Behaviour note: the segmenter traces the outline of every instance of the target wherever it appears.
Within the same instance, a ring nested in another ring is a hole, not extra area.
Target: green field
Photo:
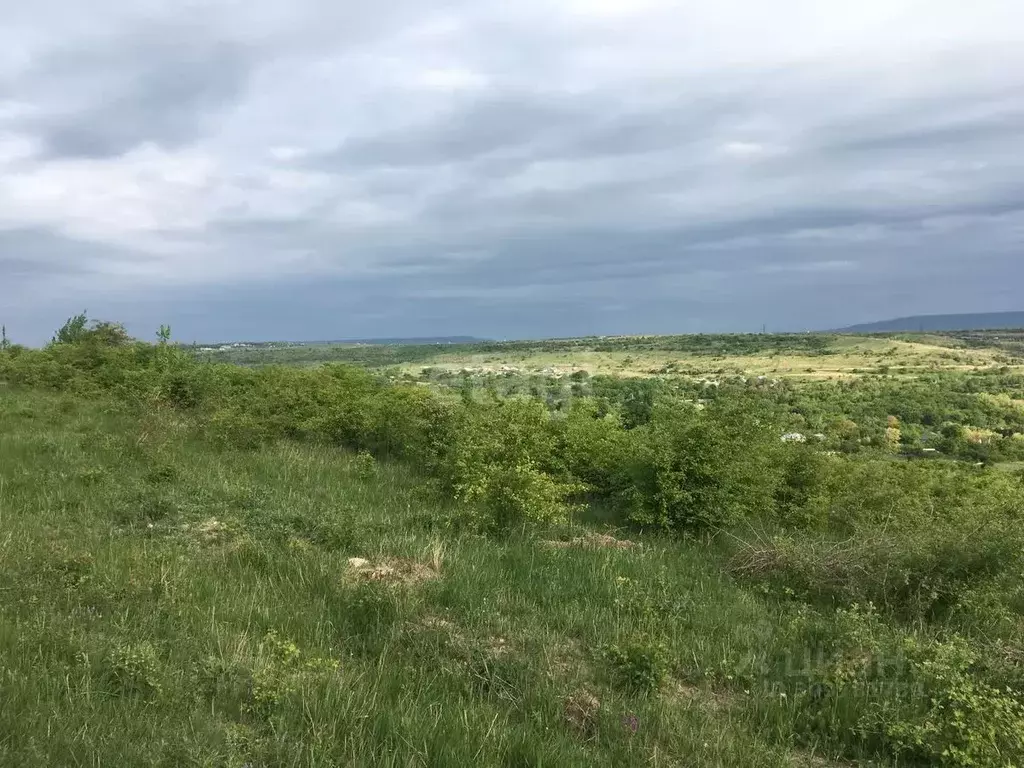
[[[1017,458],[1024,426],[1024,380],[1011,365],[906,375],[863,374],[850,381],[724,379],[714,387],[683,375],[542,377],[541,394],[529,394],[530,376],[412,378],[383,374],[342,366],[243,366],[199,360],[184,347],[135,343],[110,326],[69,332],[44,350],[0,349],[0,765],[331,766],[638,766],[1021,765],[1024,760],[1024,481]],[[893,341],[839,339],[799,354],[827,360],[835,343],[884,352]],[[779,436],[799,427],[810,439],[787,444]],[[940,445],[934,460],[919,460],[929,445]]]
[[[837,379],[885,371],[909,376],[936,371],[965,371],[1002,367],[1024,372],[1024,351],[1017,335],[1006,332],[975,332],[968,334],[905,334],[864,336],[825,334],[776,335],[726,335],[594,338],[525,342],[483,342],[466,344],[262,346],[204,353],[203,358],[252,365],[268,364],[313,365],[340,361],[373,367],[392,366],[404,373],[419,374],[425,369],[438,369],[454,372],[565,375],[582,370],[592,375],[649,376],[769,375],[800,380]]]

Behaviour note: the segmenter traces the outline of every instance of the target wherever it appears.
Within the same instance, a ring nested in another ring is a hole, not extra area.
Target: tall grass
[[[744,699],[713,689],[722,663],[758,653],[756,639],[772,635],[773,609],[729,583],[699,546],[653,539],[637,550],[550,546],[531,538],[499,541],[469,534],[440,536],[430,525],[447,513],[402,466],[370,463],[350,453],[283,443],[243,452],[218,450],[180,420],[57,395],[6,393],[0,413],[0,669],[0,765],[35,765],[670,765],[682,760],[734,765],[786,765],[788,745],[767,743],[744,713]],[[607,647],[643,649],[664,642],[673,680],[658,693],[631,689],[607,659]],[[348,566],[353,556],[379,563],[419,563],[429,579],[362,578]],[[572,719],[571,701],[591,695],[598,704]]]
[[[780,443],[769,414],[750,398],[727,398],[702,409],[682,400],[656,400],[643,420],[627,425],[621,410],[587,400],[561,415],[525,399],[459,400],[342,367],[252,370],[199,363],[175,347],[86,337],[41,351],[5,350],[0,363],[0,765],[800,765],[841,758],[883,764],[1009,765],[1024,762],[1024,654],[1020,480],[1001,472],[835,457]],[[590,503],[612,511],[603,536],[580,527]]]

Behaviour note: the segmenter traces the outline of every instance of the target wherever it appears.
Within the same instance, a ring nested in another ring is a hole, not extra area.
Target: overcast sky
[[[70,313],[119,320],[146,339],[165,321],[179,340],[331,338],[465,334],[500,338],[619,333],[822,328],[915,313],[1024,309],[1024,7],[1019,0],[707,0],[515,0],[343,2],[336,0],[34,0],[5,6],[0,31],[0,318],[16,341],[41,344]]]

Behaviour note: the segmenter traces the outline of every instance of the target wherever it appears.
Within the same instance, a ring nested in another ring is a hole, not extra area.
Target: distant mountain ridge
[[[1024,311],[1010,312],[950,314],[942,315],[921,315],[904,317],[870,323],[860,324],[838,329],[839,333],[871,333],[928,331],[995,330],[1024,328]]]

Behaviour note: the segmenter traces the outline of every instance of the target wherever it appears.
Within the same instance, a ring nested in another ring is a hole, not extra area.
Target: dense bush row
[[[703,410],[683,399],[664,399],[640,425],[624,423],[622,415],[594,398],[580,398],[565,413],[552,413],[539,398],[449,398],[413,384],[392,384],[361,369],[333,364],[309,370],[272,366],[256,369],[202,362],[171,344],[135,344],[97,327],[94,334],[36,349],[5,353],[0,371],[5,379],[21,385],[92,393],[109,392],[122,401],[188,411],[200,420],[208,437],[227,446],[246,447],[281,438],[319,441],[413,463],[495,528],[513,528],[536,521],[561,519],[587,493],[621,501],[631,520],[676,531],[731,523],[751,514],[771,517],[775,486],[754,470],[784,450],[770,424],[731,402]]]
[[[756,394],[763,407],[773,410],[773,419],[787,431],[823,435],[822,447],[847,454],[873,452],[954,458],[972,462],[1024,461],[1024,376],[996,371],[928,373],[912,379],[872,375],[841,381],[813,382],[740,377],[721,377],[712,381],[673,376],[626,378],[603,375],[588,376],[583,370],[561,380],[543,375],[514,373],[460,374],[440,369],[426,369],[418,379],[408,374],[394,376],[411,382],[418,380],[439,387],[492,391],[506,397],[526,395],[543,399],[551,410],[566,410],[574,399],[586,396],[606,401],[621,413],[625,427],[647,423],[656,400],[671,396],[700,401],[734,398],[738,395]]]
[[[20,385],[113,394],[124,401],[177,408],[200,417],[211,439],[240,448],[280,438],[316,440],[415,463],[447,490],[485,509],[499,528],[564,516],[572,503],[587,495],[614,502],[632,522],[678,532],[753,521],[792,528],[848,528],[864,517],[878,524],[885,510],[898,510],[899,526],[969,504],[974,507],[1008,482],[1004,477],[979,480],[964,468],[871,461],[854,462],[807,445],[785,445],[778,438],[798,414],[807,425],[857,435],[873,414],[889,412],[887,428],[905,434],[909,424],[948,425],[951,419],[991,422],[993,410],[1008,424],[1017,409],[994,398],[965,400],[936,381],[907,383],[897,392],[868,382],[833,386],[829,398],[823,389],[668,386],[656,380],[629,384],[598,379],[560,411],[552,412],[541,397],[451,397],[411,383],[392,383],[361,369],[334,364],[310,369],[270,366],[254,369],[202,361],[166,340],[154,345],[131,341],[118,326],[104,322],[84,329],[81,317],[73,319],[44,350],[8,349],[0,360],[2,377]]]

